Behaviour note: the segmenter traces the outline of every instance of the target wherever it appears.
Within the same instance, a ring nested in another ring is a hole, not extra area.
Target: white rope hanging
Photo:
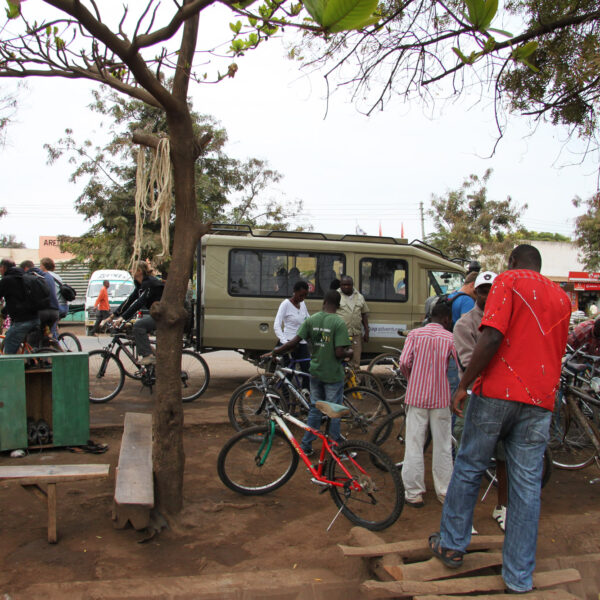
[[[135,233],[131,266],[132,271],[141,255],[143,238],[143,225],[147,216],[157,222],[160,218],[162,250],[160,257],[168,258],[170,241],[169,229],[170,217],[173,200],[172,188],[173,184],[170,157],[170,147],[168,138],[164,137],[159,140],[157,149],[152,151],[152,159],[149,173],[146,161],[146,153],[144,147],[140,146],[138,150],[136,180],[135,207]]]

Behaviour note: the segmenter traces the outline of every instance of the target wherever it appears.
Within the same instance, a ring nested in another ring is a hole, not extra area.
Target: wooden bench
[[[127,412],[125,416],[123,433],[116,476],[116,480],[113,511],[112,517],[116,528],[124,528],[129,521],[136,530],[143,529],[149,525],[150,519],[150,512],[154,505],[154,488],[152,458],[152,415],[148,414]]]
[[[110,464],[75,464],[73,465],[33,465],[11,466],[0,466],[0,480],[9,480],[18,482],[22,487],[31,492],[47,503],[48,517],[48,542],[57,543],[56,490],[56,484],[60,482],[67,482],[108,477]],[[47,484],[47,490],[41,489],[40,484]]]

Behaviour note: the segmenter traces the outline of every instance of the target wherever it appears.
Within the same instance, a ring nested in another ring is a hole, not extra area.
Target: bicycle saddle
[[[339,418],[350,414],[350,410],[345,406],[325,401],[318,401],[315,403],[315,407],[330,418]]]

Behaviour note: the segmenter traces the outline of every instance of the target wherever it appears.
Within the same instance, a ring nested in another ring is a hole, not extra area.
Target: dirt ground
[[[231,392],[253,369],[232,353],[218,353],[208,357],[212,375],[210,389],[199,400],[186,406],[184,510],[175,523],[150,541],[139,543],[145,535],[132,529],[118,530],[112,526],[111,512],[114,489],[114,469],[117,462],[124,413],[129,410],[150,412],[152,397],[129,380],[121,395],[108,404],[91,406],[92,440],[110,445],[107,454],[72,453],[65,449],[38,450],[19,460],[1,453],[0,465],[23,464],[111,463],[109,480],[58,484],[58,544],[49,545],[46,538],[46,510],[39,500],[14,483],[0,482],[1,545],[0,566],[0,593],[3,598],[324,598],[362,598],[358,584],[369,577],[361,559],[343,557],[336,544],[351,543],[351,523],[341,516],[327,533],[326,529],[337,511],[329,495],[312,484],[301,464],[291,481],[273,494],[252,498],[239,496],[222,485],[216,473],[216,457],[223,443],[233,434],[227,422],[227,400]],[[544,491],[537,560],[577,555],[585,581],[567,588],[582,598],[598,599],[600,543],[600,470],[593,466],[578,472],[555,471]],[[422,538],[438,529],[441,507],[429,484],[424,509],[405,508],[395,525],[379,534],[386,542]],[[480,534],[498,534],[500,530],[491,517],[494,501],[492,494],[476,508],[475,525]]]

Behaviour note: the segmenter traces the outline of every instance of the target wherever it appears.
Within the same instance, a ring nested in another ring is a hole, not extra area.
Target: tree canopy
[[[427,242],[437,247],[448,256],[469,260],[481,257],[487,268],[498,270],[505,262],[508,255],[514,244],[515,235],[520,225],[520,214],[527,206],[516,206],[509,196],[504,200],[489,200],[487,196],[487,184],[493,172],[489,168],[482,177],[472,174],[464,180],[460,188],[448,191],[446,196],[432,195],[432,207],[427,213],[433,220],[434,232],[427,237]]]
[[[583,207],[586,211],[576,219],[575,226],[575,242],[580,248],[584,266],[588,271],[600,271],[600,191],[585,200],[577,197],[572,201],[576,207]]]
[[[507,0],[501,4],[496,0],[459,0],[424,2],[417,0],[399,0],[380,5],[381,19],[378,24],[364,31],[349,31],[332,38],[323,46],[302,47],[302,51],[309,54],[308,65],[328,65],[327,78],[333,85],[352,88],[354,100],[368,113],[381,108],[395,95],[431,103],[446,99],[454,101],[465,92],[481,94],[481,98],[492,100],[500,137],[503,133],[504,111],[516,111],[535,120],[545,119],[554,124],[564,125],[588,139],[597,134],[600,85],[600,9],[596,0]]]
[[[62,250],[75,254],[78,260],[89,262],[90,268],[128,268],[131,256],[131,245],[135,235],[136,154],[131,145],[131,134],[138,129],[166,135],[167,127],[163,112],[138,100],[132,100],[105,91],[93,91],[94,101],[89,108],[103,117],[103,128],[111,138],[100,147],[89,140],[77,143],[72,130],[67,130],[66,135],[55,143],[45,145],[51,163],[66,155],[75,167],[70,179],[74,182],[85,180],[85,187],[76,201],[76,210],[92,223],[88,232],[77,238],[63,236],[59,238]],[[287,229],[291,227],[290,221],[302,211],[302,202],[287,203],[270,193],[272,186],[280,181],[281,175],[268,167],[266,161],[253,158],[242,161],[228,156],[224,150],[227,139],[227,132],[211,117],[191,112],[194,128],[198,136],[209,135],[210,139],[203,156],[195,165],[196,202],[200,218],[204,221],[227,223],[242,223],[263,228]],[[144,232],[142,252],[144,257],[153,260],[162,252],[159,222],[147,219],[144,224]],[[174,218],[172,214],[170,229],[173,234]]]

